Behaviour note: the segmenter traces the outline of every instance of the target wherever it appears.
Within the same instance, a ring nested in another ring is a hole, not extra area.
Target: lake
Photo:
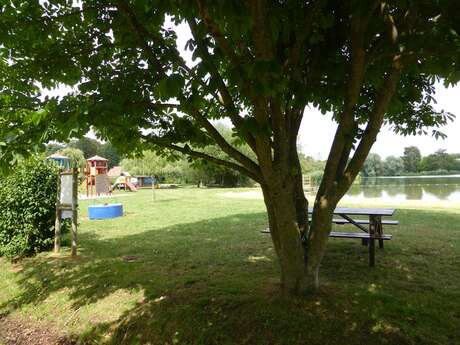
[[[425,201],[443,201],[460,202],[460,175],[453,175],[451,176],[431,176],[409,177],[386,177],[362,178],[361,183],[353,185],[347,194],[348,197],[360,199],[377,198],[386,201],[420,200]]]

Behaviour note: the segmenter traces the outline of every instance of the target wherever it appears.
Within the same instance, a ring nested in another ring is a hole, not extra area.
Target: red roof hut
[[[97,155],[87,159],[87,166],[86,164],[87,175],[89,172],[89,175],[94,176],[102,174],[106,174],[108,171],[108,160]]]

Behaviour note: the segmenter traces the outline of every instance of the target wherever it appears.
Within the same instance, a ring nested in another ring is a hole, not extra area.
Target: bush
[[[14,172],[0,181],[0,256],[15,257],[20,257],[32,255],[41,251],[48,250],[52,247],[54,236],[55,209],[58,169],[52,162],[47,162],[36,159],[19,164]],[[62,229],[63,232],[68,229],[67,223]]]
[[[320,184],[323,177],[324,172],[321,170],[317,171],[314,171],[309,174],[311,183],[313,185],[318,185]]]

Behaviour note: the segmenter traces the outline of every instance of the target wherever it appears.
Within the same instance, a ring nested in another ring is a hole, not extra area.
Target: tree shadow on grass
[[[79,321],[89,323],[82,335],[78,334],[81,343],[140,344],[306,344],[338,344],[346,338],[349,344],[369,343],[369,336],[376,335],[371,343],[389,343],[408,344],[412,342],[401,329],[388,321],[387,310],[381,306],[381,302],[393,297],[390,292],[374,292],[373,285],[381,289],[391,272],[387,267],[391,266],[394,259],[386,255],[401,251],[400,246],[380,253],[381,267],[369,272],[365,247],[340,241],[331,241],[322,272],[324,285],[321,291],[301,299],[287,300],[278,295],[279,271],[269,235],[259,233],[266,225],[266,215],[262,213],[238,214],[232,216],[173,226],[115,238],[106,238],[95,232],[81,233],[82,254],[76,261],[65,257],[41,256],[23,261],[17,282],[22,292],[7,304],[0,306],[0,310],[12,311],[27,305],[44,303],[53,294],[64,292],[74,313],[121,292],[140,295],[125,308],[113,307],[113,317],[101,318],[91,327],[91,316],[82,317]],[[389,305],[389,309],[397,313],[402,306]]]

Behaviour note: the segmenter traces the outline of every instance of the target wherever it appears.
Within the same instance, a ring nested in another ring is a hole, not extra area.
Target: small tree
[[[312,173],[321,172],[321,173],[324,171],[325,163],[324,161],[316,160],[312,157],[308,156],[306,156],[302,153],[299,153],[299,159],[303,175],[304,174],[306,174],[311,175]]]
[[[123,159],[120,163],[124,171],[126,171],[133,175],[137,175],[158,176],[159,178],[163,178],[170,182],[179,182],[184,174],[184,170],[188,167],[188,163],[180,155],[176,156],[174,160],[167,158],[169,157],[162,156],[150,150],[146,150],[138,157]]]

